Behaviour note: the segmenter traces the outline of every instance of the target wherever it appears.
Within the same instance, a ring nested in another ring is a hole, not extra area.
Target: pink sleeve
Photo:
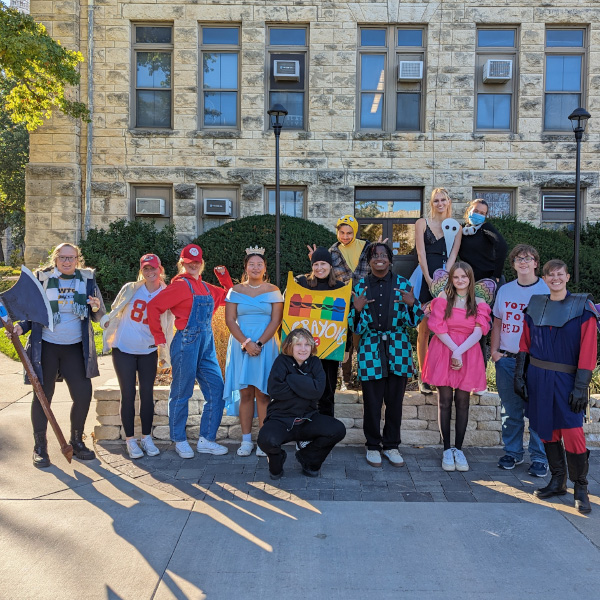
[[[430,306],[431,312],[427,323],[429,328],[433,333],[438,334],[448,333],[448,329],[447,322],[444,318],[444,313],[446,308],[447,302],[444,298],[434,298],[431,302]]]
[[[482,331],[482,335],[486,335],[490,329],[490,322],[491,310],[489,305],[484,302],[480,302],[477,306],[476,324],[481,326]]]

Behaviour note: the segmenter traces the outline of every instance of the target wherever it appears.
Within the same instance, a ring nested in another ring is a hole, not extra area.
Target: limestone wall
[[[104,226],[114,218],[130,216],[131,184],[162,184],[174,187],[173,221],[182,240],[196,236],[199,232],[197,186],[233,186],[239,191],[239,216],[265,212],[265,185],[274,185],[274,140],[265,123],[265,35],[267,23],[308,25],[310,45],[308,56],[309,100],[308,131],[283,130],[281,138],[281,184],[307,186],[307,217],[331,227],[340,214],[353,211],[355,186],[423,186],[426,198],[433,186],[448,187],[459,208],[471,197],[473,187],[514,188],[518,217],[540,223],[540,188],[574,186],[574,135],[543,133],[542,110],[544,91],[544,31],[549,25],[587,26],[589,45],[584,106],[595,116],[600,113],[600,8],[596,0],[557,0],[549,4],[533,0],[511,0],[485,5],[476,0],[461,0],[456,2],[379,0],[352,2],[320,0],[269,2],[253,0],[170,2],[103,0],[94,7],[94,93],[91,226]],[[425,128],[421,133],[356,132],[357,41],[358,25],[415,24],[426,26]],[[81,181],[85,170],[85,133],[71,120],[57,119],[31,136],[32,161],[28,171],[27,235],[28,263],[57,238],[79,237],[83,202]],[[475,133],[473,121],[476,27],[484,24],[519,26],[517,105],[516,133]],[[131,127],[132,73],[131,35],[134,22],[172,23],[174,33],[173,106],[175,127],[171,130],[139,130]],[[198,118],[199,23],[235,23],[241,25],[240,79],[241,123],[238,131],[202,130]],[[32,0],[31,10],[63,44],[87,53],[87,2]],[[598,119],[591,119],[582,149],[582,185],[587,188],[585,218],[600,219],[599,155],[600,137]],[[87,87],[86,66],[82,67],[82,91]]]
[[[417,392],[406,392],[403,405],[402,443],[410,445],[437,445],[441,443],[437,417],[437,394],[425,396]],[[482,396],[471,395],[471,403],[465,445],[485,447],[501,445],[501,411],[498,393],[487,393]],[[111,380],[104,386],[95,390],[97,422],[94,432],[95,440],[115,440],[125,439],[119,415],[120,401],[120,391],[116,380]],[[364,444],[362,393],[353,391],[341,392],[337,390],[335,400],[335,417],[343,422],[347,430],[343,444]],[[154,392],[155,408],[153,435],[157,440],[170,440],[167,411],[168,387],[156,387]],[[189,402],[189,416],[186,430],[188,439],[198,440],[203,400],[200,390],[196,387],[193,398]],[[600,394],[591,398],[591,423],[584,425],[588,446],[600,446]],[[238,418],[224,415],[216,440],[236,444],[241,441],[241,429]],[[135,417],[135,436],[141,436],[139,416]],[[252,434],[255,440],[258,432],[258,424],[255,418]],[[138,400],[135,408],[140,409]]]

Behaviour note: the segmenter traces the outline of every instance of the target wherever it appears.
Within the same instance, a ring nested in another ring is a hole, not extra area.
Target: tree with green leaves
[[[24,238],[25,214],[25,169],[29,156],[29,136],[24,124],[16,124],[12,121],[8,112],[4,109],[3,105],[6,94],[10,92],[10,87],[0,80],[0,238],[10,226],[12,233],[12,241],[17,247],[22,246]],[[2,247],[0,243],[0,263],[8,261],[8,257],[4,256]]]
[[[57,109],[69,116],[89,121],[89,112],[85,104],[66,98],[66,87],[77,86],[80,81],[80,74],[77,69],[79,63],[85,60],[80,52],[64,49],[59,42],[48,35],[44,26],[36,21],[29,15],[23,14],[0,3],[0,82],[7,91],[3,98],[3,107],[14,123],[22,123],[28,131],[33,131],[43,123],[43,119],[51,116],[53,109]]]

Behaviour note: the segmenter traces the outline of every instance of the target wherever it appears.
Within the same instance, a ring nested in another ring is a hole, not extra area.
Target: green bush
[[[206,265],[204,273],[206,280],[212,283],[217,282],[212,269],[218,265],[225,265],[234,280],[241,278],[243,271],[243,262],[246,248],[255,246],[264,247],[268,266],[268,273],[271,281],[275,283],[275,218],[272,214],[246,217],[209,230],[194,240],[203,250],[203,255]],[[311,267],[308,258],[307,244],[314,244],[328,248],[336,241],[336,235],[325,227],[301,218],[282,215],[280,227],[281,237],[280,245],[281,251],[281,289],[285,288],[288,271],[293,271],[295,275],[309,272]]]
[[[95,268],[97,281],[107,304],[113,300],[125,282],[136,281],[139,269],[139,260],[145,253],[153,253],[159,256],[169,278],[176,273],[176,263],[178,259],[177,242],[173,225],[158,231],[153,223],[121,219],[110,223],[108,230],[98,229],[89,230],[86,240],[81,240],[80,245],[86,265]]]
[[[553,230],[535,227],[527,223],[517,220],[514,215],[490,220],[504,236],[510,250],[519,243],[525,243],[530,244],[538,250],[540,257],[540,272],[544,263],[551,259],[557,258],[567,262],[572,275],[573,271],[573,256],[574,252],[572,235],[564,230]],[[576,286],[572,278],[568,286],[571,292],[584,292],[592,294],[598,303],[600,299],[600,225],[587,225],[581,234],[580,255],[580,283]],[[504,274],[507,280],[515,279],[515,272],[507,259],[504,270]]]

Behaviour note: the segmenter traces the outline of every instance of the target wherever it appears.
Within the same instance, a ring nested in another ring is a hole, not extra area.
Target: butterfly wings
[[[494,300],[497,285],[495,281],[489,278],[485,278],[475,282],[475,296],[484,300],[487,304],[491,306]],[[432,297],[437,298],[447,285],[449,273],[443,269],[438,269],[434,272],[430,289]]]

